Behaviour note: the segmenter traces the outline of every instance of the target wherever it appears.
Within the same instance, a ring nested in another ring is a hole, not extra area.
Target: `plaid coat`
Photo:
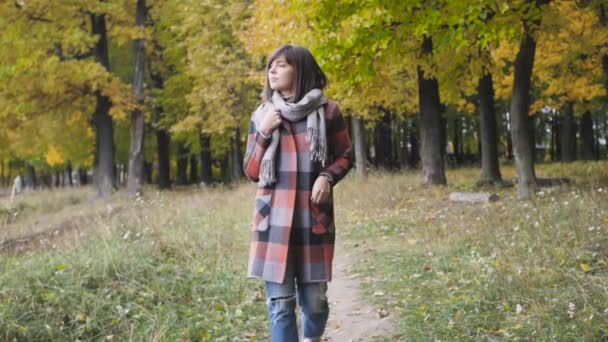
[[[292,122],[285,119],[279,127],[280,133],[280,140],[276,158],[277,183],[267,187],[258,187],[256,192],[252,226],[252,235],[248,268],[248,277],[280,283],[284,280],[289,247],[295,249],[296,276],[299,282],[322,282],[331,280],[335,237],[333,191],[329,201],[321,204],[312,203],[310,199],[313,184],[320,173],[327,174],[334,186],[346,175],[352,166],[352,147],[347,128],[336,102],[330,100],[325,106],[325,114],[327,137],[327,160],[324,168],[319,162],[311,162],[308,145],[305,140],[307,120]],[[247,150],[243,165],[245,173],[250,180],[258,182],[262,158],[271,139],[263,137],[256,128],[252,117],[248,134]]]

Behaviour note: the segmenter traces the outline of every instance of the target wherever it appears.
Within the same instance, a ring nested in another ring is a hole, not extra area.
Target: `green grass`
[[[456,203],[447,201],[448,193],[455,190],[472,190],[478,170],[456,170],[448,173],[448,180],[455,184],[444,188],[426,188],[419,186],[413,174],[379,175],[362,189],[360,197],[373,199],[373,204],[346,205],[345,211],[351,213],[340,226],[345,228],[349,246],[358,251],[358,258],[352,260],[368,295],[376,305],[386,308],[397,319],[400,338],[409,341],[506,341],[529,340],[552,341],[602,341],[608,338],[608,163],[576,163],[569,165],[539,165],[537,173],[542,176],[570,176],[575,185],[540,189],[534,202],[522,203],[515,199],[515,189],[496,189],[502,198],[499,202],[484,205]],[[345,185],[344,193],[355,191],[354,185]],[[514,169],[506,169],[505,174],[514,174]]]
[[[448,201],[450,191],[472,191],[480,170],[472,168],[448,171],[448,187],[421,187],[419,172],[384,173],[375,172],[362,182],[351,173],[335,190],[337,235],[344,245],[369,302],[386,309],[397,324],[397,338],[407,341],[507,341],[528,340],[551,341],[600,341],[608,338],[608,163],[539,164],[538,176],[572,177],[573,185],[541,189],[535,200],[524,204],[516,199],[516,188],[495,188],[502,200],[489,204],[465,204]],[[262,282],[245,280],[251,215],[255,184],[238,184],[230,188],[190,189],[159,193],[152,188],[146,189],[144,200],[130,201],[120,192],[109,202],[92,201],[90,189],[47,192],[2,205],[22,212],[22,217],[1,227],[3,240],[50,227],[54,233],[40,237],[40,243],[0,257],[0,340],[56,340],[256,341],[268,339],[266,310]],[[507,179],[515,175],[514,167],[504,167],[503,173]]]
[[[261,283],[245,280],[249,227],[244,205],[239,208],[225,204],[242,202],[253,193],[251,186],[243,186],[242,191],[218,190],[156,194],[151,188],[146,199],[129,204],[117,194],[112,204],[120,203],[122,210],[94,221],[77,240],[53,241],[55,247],[16,256],[3,256],[0,260],[0,340],[135,340],[173,341],[178,340],[208,341],[262,339],[266,333],[266,312]],[[108,204],[98,203],[101,209]]]

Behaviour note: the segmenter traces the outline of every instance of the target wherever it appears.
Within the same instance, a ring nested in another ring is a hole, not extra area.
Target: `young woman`
[[[249,179],[258,183],[255,201],[248,276],[265,280],[272,342],[290,342],[299,340],[295,317],[296,298],[302,310],[302,327],[305,341],[319,341],[324,332],[328,317],[327,282],[331,281],[335,234],[332,188],[346,175],[352,166],[352,146],[344,121],[337,104],[323,96],[322,91],[327,84],[327,78],[309,51],[303,47],[286,45],[273,52],[269,58],[265,85],[262,95],[262,103],[252,115],[244,164],[244,170]]]

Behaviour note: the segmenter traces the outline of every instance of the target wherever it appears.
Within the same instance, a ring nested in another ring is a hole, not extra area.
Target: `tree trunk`
[[[79,177],[81,186],[87,185],[88,183],[87,170],[83,169],[79,169]]]
[[[356,174],[360,177],[367,177],[367,172],[366,165],[367,159],[365,141],[365,136],[364,136],[362,120],[357,116],[353,115],[351,120],[352,124],[352,128],[354,144]]]
[[[599,131],[599,125],[600,124],[596,125],[598,132],[597,131],[595,135],[594,133],[594,159],[596,160],[600,160],[600,139],[601,139]]]
[[[482,147],[481,136],[481,132],[480,121],[475,118],[471,118],[471,120],[473,127],[473,131],[472,140],[476,143],[475,146],[477,147],[475,156],[472,161],[481,164]]]
[[[376,124],[375,129],[375,164],[380,167],[388,169],[392,167],[392,153],[391,146],[392,148],[391,133],[391,112],[383,108],[381,109],[383,115],[380,121]]]
[[[41,174],[40,179],[41,183],[41,187],[46,187],[44,188],[51,189],[53,186],[53,176],[51,172],[47,171],[46,171]]]
[[[55,188],[58,186],[58,180],[57,173],[52,171],[50,171],[51,182],[49,187],[50,189]],[[42,178],[44,179],[44,173]],[[45,183],[44,180],[43,183]]]
[[[518,186],[518,197],[523,200],[527,200],[531,199],[535,191],[536,187],[534,160],[531,152],[533,147],[533,141],[530,141],[530,121],[528,117],[529,113],[530,100],[531,80],[536,46],[536,42],[530,33],[530,28],[525,24],[525,30],[515,62],[515,66],[513,86],[513,92],[510,107],[511,131],[517,172]]]
[[[188,184],[188,175],[187,168],[188,170],[189,150],[185,146],[183,142],[178,143],[178,147],[177,154],[178,152],[177,166],[177,184],[184,185]]]
[[[456,163],[456,165],[461,165],[463,161],[462,158],[463,156],[461,151],[462,145],[462,118],[456,116],[453,120],[453,137],[452,141],[453,147],[453,152]]]
[[[582,153],[582,158],[585,160],[595,160],[595,141],[593,123],[590,111],[586,111],[583,115],[580,121]]]
[[[534,115],[528,115],[529,126],[529,130],[528,130],[530,137],[530,147],[531,151],[530,151],[532,158],[532,159],[535,164],[537,159],[536,152],[536,116]]]
[[[410,139],[410,157],[408,161],[410,168],[416,168],[419,164],[420,160],[419,141],[419,135],[420,133],[418,128],[417,119],[415,118],[410,121],[409,137]]]
[[[31,164],[27,164],[27,175],[25,184],[28,189],[33,190],[37,187],[36,174],[35,169]]]
[[[152,179],[153,167],[153,163],[148,161],[145,161],[144,159],[144,180],[146,184],[151,184],[153,183]]]
[[[461,126],[463,122],[465,130],[466,128],[467,136],[465,136],[463,131],[461,129],[461,137],[462,137],[460,146],[459,147],[459,153],[463,159],[465,155],[468,155],[472,153],[470,149],[470,144],[466,144],[464,143],[467,138],[470,138],[471,133],[474,127],[469,116],[463,118],[463,120],[461,120]]]
[[[112,118],[109,114],[111,104],[108,98],[97,89],[95,92],[96,100],[96,107],[93,117],[96,133],[96,146],[94,178],[98,197],[103,198],[108,198],[112,194],[114,186],[114,153],[115,155],[113,124]],[[99,39],[96,44],[94,52],[96,61],[109,70],[109,63],[106,28],[105,15],[98,15],[91,15],[93,30],[94,34],[99,35]]]
[[[10,162],[10,160],[8,164],[8,169],[6,181],[6,185],[7,187],[11,187],[13,183],[12,170],[13,172],[12,166]]]
[[[242,179],[244,175],[243,171],[243,167],[242,163],[243,159],[241,147],[241,132],[240,127],[238,124],[235,129],[234,135],[232,139],[232,180],[237,180]]]
[[[72,173],[73,171],[71,162],[68,162],[66,169],[67,182],[70,187],[72,187],[74,184],[72,177]]]
[[[409,168],[409,159],[408,142],[409,144],[408,137],[408,122],[404,120],[401,122],[400,127],[399,152],[400,150],[399,159],[399,164],[401,168]]]
[[[207,134],[201,133],[200,138],[201,150],[200,154],[201,164],[201,181],[206,184],[210,184],[212,181],[212,169],[211,146],[211,137]]]
[[[497,125],[494,98],[494,94],[492,74],[488,73],[478,80],[479,103],[480,126],[481,162],[481,170],[480,181],[493,183],[502,181],[499,165],[498,144]]]
[[[393,113],[392,119],[390,123],[391,141],[391,166],[394,168],[399,168],[400,162],[399,163],[400,147],[401,136],[400,133],[400,121],[397,115]]]
[[[419,65],[417,69],[418,76],[419,98],[421,145],[422,175],[424,184],[435,185],[445,185],[447,182],[445,175],[444,155],[445,151],[445,145],[441,146],[445,139],[442,134],[446,129],[441,127],[445,124],[442,115],[438,83],[437,79],[428,79],[424,77],[424,73]],[[432,54],[432,39],[425,36],[422,49],[424,54]]]
[[[230,174],[229,170],[230,160],[230,155],[231,154],[227,153],[221,158],[220,162],[221,174],[221,178],[223,183],[226,184],[230,182]]]
[[[560,145],[559,141],[560,137],[559,131],[560,123],[559,116],[557,113],[553,113],[552,117],[551,128],[551,160],[556,161],[560,159]]]
[[[563,110],[563,117],[561,121],[560,130],[560,145],[561,149],[560,152],[562,162],[571,162],[576,160],[576,124],[574,118],[573,107],[573,103],[569,101],[565,106]]]
[[[117,189],[123,185],[124,183],[123,165],[122,163],[120,164],[115,164],[113,165],[114,183],[114,188]]]
[[[505,117],[504,123],[506,139],[507,148],[506,152],[506,156],[508,160],[513,160],[514,158],[513,151],[513,147],[511,135],[510,118],[509,112],[505,112],[504,118]]]
[[[603,115],[604,127],[603,132],[604,130],[604,139],[605,143],[604,148],[605,149],[604,152],[607,156],[608,154],[608,113],[606,113],[606,110],[603,110]],[[9,172],[9,176],[8,179],[11,179],[10,174]],[[597,159],[602,159],[601,157]],[[604,108],[608,108],[608,107],[604,107]]]
[[[144,177],[144,143],[145,127],[144,114],[141,108],[136,108],[133,112],[131,118],[131,139],[129,165],[128,170],[127,193],[132,196],[141,195],[143,191]],[[143,106],[144,98],[143,75],[144,77],[144,40],[140,38],[134,41],[134,75],[133,81],[134,97],[139,106]],[[146,5],[145,0],[137,0],[136,11],[136,25],[143,29],[145,24],[146,12]]]
[[[192,184],[198,184],[198,160],[196,154],[191,154],[189,160],[190,164],[189,175],[189,183]]]
[[[159,171],[158,176],[158,188],[162,190],[171,188],[170,173],[170,135],[168,131],[164,129],[157,128],[156,132],[157,148],[157,154]]]
[[[155,117],[153,126],[156,131],[157,152],[158,166],[158,174],[157,185],[160,190],[168,189],[171,187],[170,172],[170,135],[168,131],[160,126],[160,124],[164,116],[163,108],[157,105],[154,109],[154,113]],[[152,73],[151,78],[155,88],[158,89],[164,89],[164,82],[162,76],[158,73]]]

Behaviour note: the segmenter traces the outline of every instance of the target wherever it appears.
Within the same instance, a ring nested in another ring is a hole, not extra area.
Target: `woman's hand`
[[[282,118],[279,111],[275,110],[265,115],[264,119],[263,119],[259,129],[263,134],[268,136],[272,134],[272,131],[280,125],[282,121]]]
[[[332,189],[327,177],[321,175],[316,179],[312,189],[311,195],[311,199],[313,203],[319,204],[327,201],[330,197]]]

